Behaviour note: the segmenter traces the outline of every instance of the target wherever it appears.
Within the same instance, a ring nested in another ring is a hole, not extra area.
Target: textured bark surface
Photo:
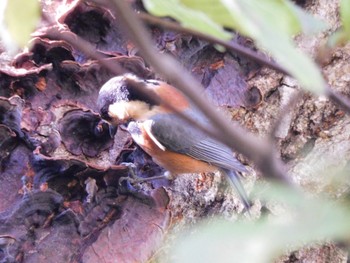
[[[220,174],[188,174],[178,177],[172,182],[160,180],[135,186],[131,189],[119,184],[119,180],[130,172],[121,162],[133,162],[140,177],[159,175],[164,171],[133,143],[128,133],[121,128],[114,130],[98,115],[96,102],[99,89],[113,75],[98,63],[64,41],[37,37],[32,40],[30,49],[9,60],[4,51],[1,55],[0,91],[0,262],[143,262],[170,251],[165,239],[172,239],[167,232],[177,233],[203,219],[219,215],[231,221],[248,218],[240,199]],[[221,53],[207,43],[194,37],[153,27],[148,27],[159,51],[173,55],[202,83],[208,96],[227,117],[228,121],[235,121],[262,138],[266,137],[282,109],[300,88],[294,80],[230,52]],[[313,195],[324,193],[336,198],[349,194],[349,183],[333,186],[328,171],[347,169],[350,158],[350,119],[341,108],[325,98],[304,94],[296,106],[286,113],[275,134],[276,146],[294,182]],[[49,17],[44,17],[40,28],[53,26],[54,20],[48,21],[50,17],[56,17],[59,24],[92,44],[105,60],[120,64],[129,71],[143,78],[158,78],[156,74],[138,54],[137,49],[122,32],[117,18],[107,9],[88,2],[70,1],[44,1],[43,5]],[[304,50],[317,58],[319,48],[329,35],[339,27],[338,9],[339,1],[301,1],[304,8],[330,24],[329,32],[309,37],[296,37],[296,42]],[[350,45],[335,49],[323,63],[323,73],[330,86],[349,98],[350,92]],[[347,253],[332,243],[308,245],[297,251],[287,251],[277,262],[347,262]],[[239,155],[237,156],[251,172],[243,175],[243,182],[248,194],[253,189],[255,182],[264,180],[258,171],[254,171],[254,164]],[[262,213],[274,213],[274,204],[262,204],[260,200],[252,199],[251,220],[258,219]],[[238,35],[233,41],[250,47],[252,42]],[[136,1],[133,6],[139,10],[140,4]]]

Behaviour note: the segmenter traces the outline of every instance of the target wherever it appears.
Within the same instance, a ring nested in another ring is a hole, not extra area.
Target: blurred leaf
[[[326,30],[328,26],[325,22],[321,21],[303,10],[303,9],[293,3],[288,1],[284,1],[286,5],[290,8],[290,10],[294,12],[295,15],[298,19],[302,33],[307,34],[315,34],[320,32]]]
[[[166,0],[168,1],[160,0],[143,0],[145,7],[148,11],[154,15],[159,16],[169,16],[176,19],[181,22],[184,27],[195,29],[202,32],[205,32],[214,36],[220,38],[227,40],[233,37],[232,35],[224,30],[221,26],[216,23],[206,14],[202,12],[188,8],[180,3],[178,0]]]
[[[325,199],[315,199],[307,198],[301,194],[288,188],[277,185],[273,185],[268,189],[260,189],[260,197],[267,199],[280,200],[283,204],[287,206],[285,214],[271,218],[264,218],[256,222],[229,222],[219,219],[209,222],[205,222],[191,231],[191,233],[187,232],[180,236],[174,247],[172,256],[173,262],[248,262],[264,263],[271,262],[288,249],[297,249],[307,243],[332,239],[349,239],[350,227],[348,223],[350,219],[350,212],[344,206]]]
[[[244,1],[246,6],[254,12],[264,13],[265,15],[266,22],[270,24],[276,31],[276,29],[290,35],[300,32],[300,27],[299,22],[297,18],[293,12],[283,1],[277,0],[267,0],[263,1],[255,0],[250,0],[248,1]],[[188,0],[181,0],[182,3],[188,7],[195,10],[199,10],[211,17],[214,21],[223,26],[233,28],[244,31],[244,26],[238,18],[238,16],[233,18],[231,17],[230,12],[226,9],[225,5],[222,4],[220,0],[208,0],[204,1]],[[240,7],[237,4],[237,12]]]
[[[16,42],[19,46],[24,47],[28,42],[30,38],[30,34],[33,32],[37,25],[40,17],[40,5],[38,0],[8,0],[7,5],[5,11],[4,22],[11,36]]]
[[[344,45],[349,41],[350,37],[349,33],[347,32],[342,28],[339,30],[338,30],[329,36],[331,37],[328,38],[327,45],[328,47],[333,48],[337,47],[338,46]],[[331,51],[330,52],[331,54]]]
[[[256,0],[241,1],[222,0],[222,2],[230,12],[232,17],[239,17],[241,26],[245,28],[244,32],[246,32],[248,36],[253,38],[261,46],[269,51],[271,55],[293,75],[299,82],[302,87],[308,90],[319,94],[323,92],[325,85],[325,83],[319,69],[316,65],[307,55],[296,49],[291,39],[286,35],[274,29],[266,19],[266,14],[245,3]]]
[[[291,36],[301,32],[302,30],[306,33],[314,33],[324,29],[324,24],[297,6],[287,1],[281,0],[267,0],[263,1],[259,0],[250,0],[243,3],[253,12],[257,12],[263,14],[267,23],[275,30],[279,31]],[[187,10],[200,11],[209,17],[218,24],[225,27],[232,28],[240,30],[244,30],[244,26],[242,26],[240,20],[231,17],[230,13],[222,3],[220,0],[207,0],[203,1],[189,0],[180,0],[171,2],[174,4],[173,9],[177,4],[187,8]]]
[[[313,61],[307,55],[296,49],[290,37],[291,35],[295,35],[303,29],[308,33],[324,29],[324,25],[289,1],[283,0],[248,0],[244,1],[234,0],[205,0],[201,1],[191,0],[173,0],[169,1],[155,0],[143,0],[146,8],[150,13],[159,16],[170,16],[181,22],[185,27],[189,27],[208,34],[219,36],[218,31],[225,35],[224,39],[227,39],[227,35],[223,29],[223,27],[234,29],[247,36],[254,39],[258,45],[266,50],[287,70],[297,79],[302,87],[315,93],[320,94],[324,92],[325,83],[319,69]],[[220,29],[213,34],[213,28]]]
[[[340,14],[343,27],[344,31],[348,33],[346,34],[350,34],[350,0],[341,0],[340,5]]]
[[[341,46],[346,44],[350,39],[350,0],[342,0],[340,3],[340,14],[342,25],[342,27],[332,34],[331,35],[328,39],[327,44],[327,48],[331,48],[332,49],[338,46]],[[327,52],[331,54],[331,51]]]

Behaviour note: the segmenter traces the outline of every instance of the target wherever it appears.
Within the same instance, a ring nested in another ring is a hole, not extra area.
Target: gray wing
[[[235,158],[230,148],[216,140],[208,136],[203,132],[194,128],[175,114],[171,115],[158,115],[152,119],[150,126],[150,130],[156,140],[168,150],[188,155],[198,160],[204,161],[219,167],[242,172],[247,172],[246,168]],[[203,119],[199,120],[196,120],[205,123]]]

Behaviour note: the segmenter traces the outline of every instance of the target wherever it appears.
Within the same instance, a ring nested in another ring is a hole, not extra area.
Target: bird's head
[[[101,116],[105,119],[117,124],[124,123],[133,120],[141,120],[145,119],[151,115],[159,105],[159,99],[152,89],[152,87],[158,83],[155,81],[143,80],[132,74],[126,74],[124,75],[115,77],[106,82],[100,89],[97,103]]]

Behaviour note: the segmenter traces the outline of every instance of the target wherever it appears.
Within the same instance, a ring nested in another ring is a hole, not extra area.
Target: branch
[[[275,154],[272,142],[259,140],[251,134],[239,127],[228,124],[226,119],[219,115],[217,111],[211,107],[209,102],[198,95],[202,87],[185,71],[181,67],[176,61],[168,56],[159,54],[154,50],[151,39],[142,25],[128,5],[122,1],[118,1],[114,9],[119,15],[119,19],[124,22],[130,36],[138,46],[145,59],[160,73],[169,80],[195,103],[203,112],[213,124],[213,129],[206,128],[193,121],[183,114],[179,113],[181,117],[191,124],[197,127],[243,154],[253,161],[262,172],[268,177],[288,182],[289,180],[284,171],[280,162],[275,158]],[[71,32],[55,28],[49,30],[41,35],[55,39],[60,39],[64,40],[90,57],[99,61],[101,65],[110,70],[113,74],[118,75],[125,73],[125,71],[121,66],[111,62],[103,55],[97,52],[91,44]]]
[[[40,37],[45,37],[51,39],[59,40],[63,40],[69,44],[76,49],[81,51],[88,57],[96,60],[104,67],[112,73],[116,75],[121,75],[128,72],[118,62],[113,60],[107,56],[96,51],[95,47],[74,33],[61,27],[53,26],[48,28],[43,32],[33,34],[33,36]],[[178,111],[173,105],[161,100],[157,94],[147,89],[144,89],[143,85],[135,81],[128,80],[129,84],[133,86],[139,93],[151,99],[162,103],[170,109],[175,112],[186,121],[190,124],[206,132],[211,136],[215,137],[215,133],[214,129],[210,129],[199,123],[183,113]]]
[[[138,13],[138,17],[147,23],[157,25],[164,28],[175,31],[187,34],[192,35],[198,38],[206,41],[213,44],[218,44],[222,46],[228,50],[232,51],[245,57],[256,62],[261,65],[266,66],[287,75],[289,75],[288,71],[270,59],[269,57],[261,55],[247,48],[236,43],[231,43],[209,35],[200,32],[195,30],[183,27],[177,23],[169,21],[152,16],[142,12]]]
[[[208,42],[214,44],[219,44],[227,49],[239,54],[262,65],[270,68],[286,75],[291,76],[289,72],[281,66],[270,59],[266,56],[262,56],[255,52],[236,43],[231,43],[209,35],[201,33],[201,32],[183,27],[177,23],[169,21],[146,14],[147,13],[140,12],[137,16],[145,22],[151,24],[157,25],[164,28],[175,31],[184,33],[195,36]],[[338,94],[328,86],[326,88],[326,94],[330,100],[342,106],[344,110],[348,113],[350,113],[350,101]]]
[[[176,60],[166,55],[157,53],[149,35],[138,18],[128,4],[124,1],[115,0],[111,4],[121,23],[123,23],[130,38],[138,47],[140,52],[148,63],[150,63],[157,71],[178,88],[187,96],[191,99],[196,106],[206,115],[216,129],[214,134],[217,139],[234,149],[242,153],[254,162],[266,176],[276,179],[280,181],[289,182],[289,180],[275,156],[272,144],[266,141],[261,141],[251,134],[239,127],[228,124],[226,119],[214,109],[208,101],[202,97],[198,95],[203,88],[188,72],[184,70]]]

